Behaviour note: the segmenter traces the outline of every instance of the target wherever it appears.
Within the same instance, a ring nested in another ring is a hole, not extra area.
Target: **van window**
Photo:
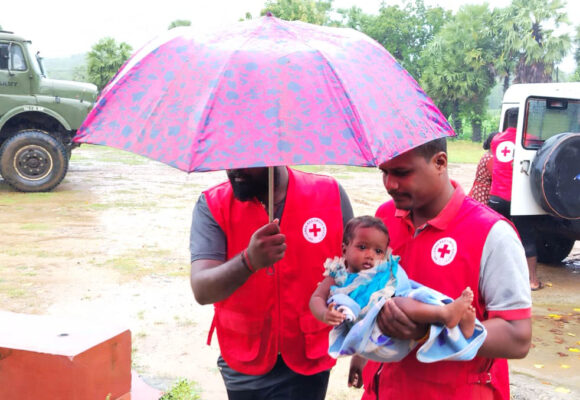
[[[580,132],[580,100],[561,99],[549,98],[529,98],[526,103],[526,110],[524,124],[523,144],[524,148],[537,149],[542,145],[544,141],[557,134],[565,132]]]

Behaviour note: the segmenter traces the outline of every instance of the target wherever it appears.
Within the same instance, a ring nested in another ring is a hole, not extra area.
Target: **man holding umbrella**
[[[390,232],[393,254],[401,256],[401,262],[410,278],[455,298],[467,285],[473,289],[477,318],[482,321],[487,331],[486,339],[474,360],[463,362],[447,361],[427,364],[418,362],[414,351],[399,363],[385,363],[369,362],[363,373],[365,389],[363,399],[510,399],[507,358],[524,358],[529,350],[531,339],[531,296],[524,250],[514,228],[505,218],[465,195],[459,185],[449,179],[447,171],[446,139],[432,141],[404,153],[380,165],[385,187],[392,199],[377,209],[377,216],[383,219]],[[418,339],[425,335],[426,328],[414,324],[391,302],[387,302],[378,319],[379,328],[386,334],[393,337]],[[360,381],[352,379],[360,373],[360,365],[352,364],[349,383],[360,387]]]
[[[215,313],[209,337],[216,330],[221,352],[218,363],[230,399],[270,399],[321,400],[325,397],[330,369],[335,361],[327,355],[329,327],[314,319],[307,304],[322,275],[324,259],[340,255],[343,226],[353,215],[348,196],[334,179],[281,167],[274,167],[274,221],[269,222],[267,213],[268,181],[268,168],[254,168],[227,170],[228,181],[207,190],[200,197],[194,209],[191,233],[191,284],[196,300],[201,304],[215,304]]]

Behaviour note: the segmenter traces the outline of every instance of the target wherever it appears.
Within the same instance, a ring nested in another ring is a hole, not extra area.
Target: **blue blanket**
[[[329,335],[329,354],[335,358],[357,354],[369,359],[381,362],[392,362],[399,361],[418,345],[417,341],[392,338],[383,334],[377,327],[376,318],[383,305],[392,295],[412,298],[427,304],[443,305],[453,301],[451,298],[409,279],[403,269],[398,266],[398,256],[389,256],[385,262],[374,268],[354,274],[330,272],[338,285],[331,288],[331,295],[328,300],[328,304],[334,302],[339,308],[344,306],[353,313],[353,317],[332,329]],[[476,320],[474,333],[468,340],[464,337],[458,326],[450,329],[440,324],[431,325],[428,339],[420,347],[417,352],[417,360],[427,363],[446,360],[472,360],[488,334],[480,321]],[[348,296],[356,289],[363,292],[360,287],[376,281],[377,274],[386,274],[388,278],[380,277],[381,286],[378,292],[373,287],[373,295],[364,294],[369,303],[364,304],[364,298]],[[330,263],[326,263],[328,273]]]

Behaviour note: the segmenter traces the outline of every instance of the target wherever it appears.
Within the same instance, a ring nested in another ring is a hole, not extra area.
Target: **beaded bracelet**
[[[255,268],[251,265],[247,252],[247,249],[245,249],[241,254],[241,259],[244,266],[252,273],[256,272]]]

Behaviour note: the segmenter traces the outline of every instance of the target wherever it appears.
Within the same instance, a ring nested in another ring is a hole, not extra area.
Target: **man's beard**
[[[258,175],[247,175],[241,170],[231,170],[227,172],[228,178],[232,187],[234,196],[237,199],[241,201],[249,201],[255,198],[261,201],[267,199],[268,193],[268,168],[264,168]],[[279,174],[277,169],[274,169],[274,181],[277,182]],[[243,181],[239,182],[234,179],[242,177]]]

